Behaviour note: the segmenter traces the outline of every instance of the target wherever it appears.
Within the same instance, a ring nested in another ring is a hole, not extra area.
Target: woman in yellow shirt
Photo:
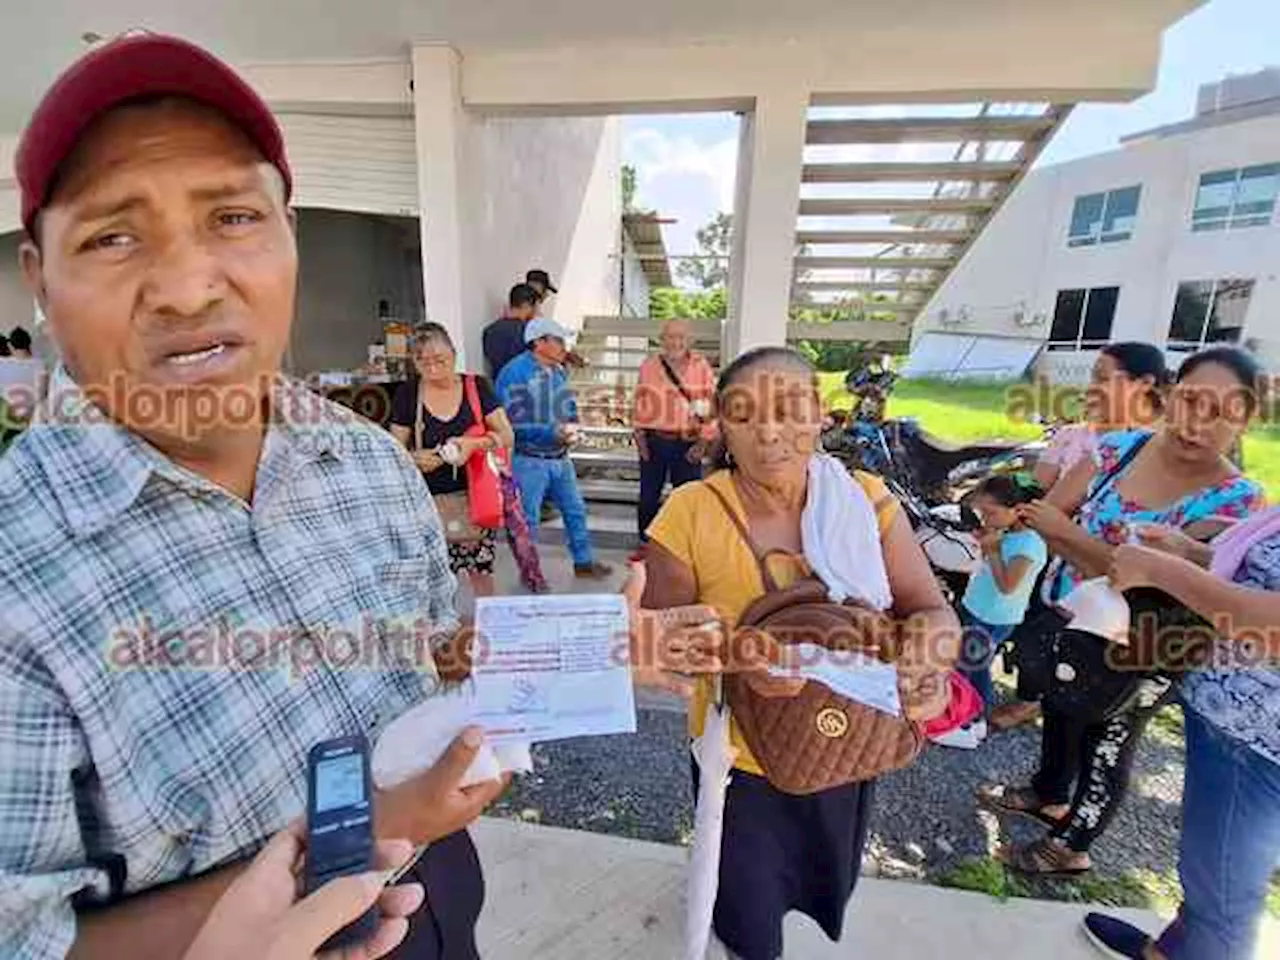
[[[785,551],[769,570],[782,587],[811,572],[803,552],[801,520],[806,501],[810,460],[816,449],[822,418],[814,371],[802,356],[785,348],[768,347],[746,353],[724,370],[717,387],[717,412],[725,449],[717,473],[675,491],[649,529],[645,607],[661,608],[696,603],[712,605],[731,627],[750,603],[765,592],[757,561],[726,511],[721,496],[744,523],[759,551]],[[714,928],[723,945],[742,960],[774,960],[782,954],[782,922],[786,913],[797,908],[817,921],[832,940],[839,940],[845,910],[858,876],[873,795],[873,782],[856,783],[802,796],[784,793],[769,784],[735,726],[730,734],[739,754],[727,794]],[[917,618],[916,642],[935,649],[904,651],[903,700],[912,719],[923,721],[943,712],[949,700],[948,670],[958,651],[959,627],[901,510],[878,477],[856,476],[874,507],[894,616]],[[753,672],[749,684],[762,696],[794,696],[804,682]],[[692,735],[700,735],[713,683],[700,680],[690,713]]]

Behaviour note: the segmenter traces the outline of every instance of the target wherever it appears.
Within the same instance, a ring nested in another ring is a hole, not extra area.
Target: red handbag
[[[502,491],[498,468],[501,451],[476,450],[466,462],[467,488],[470,519],[477,526],[489,529],[501,528],[504,523],[504,513]],[[474,422],[463,434],[468,437],[484,437],[488,431],[484,419],[474,375],[466,374],[464,378],[465,393],[473,415]]]

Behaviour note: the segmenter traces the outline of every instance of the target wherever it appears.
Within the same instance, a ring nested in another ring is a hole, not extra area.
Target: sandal
[[[1051,837],[1046,837],[1029,844],[1001,847],[994,858],[1019,873],[1047,879],[1063,879],[1081,876],[1091,871],[1091,864],[1071,866],[1072,858],[1082,856],[1077,851],[1073,851],[1062,842]]]
[[[1052,829],[1060,825],[1060,820],[1045,813],[1045,809],[1059,804],[1046,804],[1031,786],[1019,787],[1000,785],[992,785],[979,788],[976,792],[977,803],[984,808],[996,814],[1020,816],[1033,820],[1041,825]]]

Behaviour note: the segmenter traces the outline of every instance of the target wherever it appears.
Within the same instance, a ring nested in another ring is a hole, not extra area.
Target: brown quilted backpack
[[[788,794],[809,794],[854,782],[863,781],[912,764],[924,745],[924,736],[916,723],[836,694],[824,685],[810,680],[795,697],[764,697],[753,691],[744,676],[727,673],[723,679],[725,696],[733,716],[747,744],[772,786]],[[806,578],[786,588],[779,588],[768,567],[767,558],[778,551],[761,552],[725,498],[712,487],[757,561],[766,592],[749,605],[738,622],[737,640],[750,639],[740,628],[753,627],[785,645],[806,642],[832,649],[859,650],[891,663],[897,658],[900,644],[898,627],[889,616],[853,602],[832,603],[825,585],[817,578]]]

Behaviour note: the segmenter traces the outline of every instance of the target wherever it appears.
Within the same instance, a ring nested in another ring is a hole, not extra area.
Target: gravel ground
[[[492,812],[496,815],[671,844],[687,844],[691,834],[692,800],[684,715],[662,710],[640,710],[638,735],[570,740],[534,748],[535,773],[519,780]],[[869,875],[955,883],[956,869],[987,858],[1000,837],[995,819],[974,809],[973,790],[987,780],[1022,783],[1034,769],[1039,747],[1039,728],[1028,727],[995,736],[976,752],[929,748],[912,768],[884,777],[877,786],[876,813],[864,871]],[[1085,899],[1137,904],[1149,902],[1151,887],[1169,883],[1176,863],[1183,752],[1171,724],[1154,725],[1139,749],[1131,792],[1113,824],[1093,849],[1095,869],[1088,882],[1060,881],[1010,887],[1007,892],[1058,899]],[[1015,840],[1035,838],[1035,824],[1010,823]]]

